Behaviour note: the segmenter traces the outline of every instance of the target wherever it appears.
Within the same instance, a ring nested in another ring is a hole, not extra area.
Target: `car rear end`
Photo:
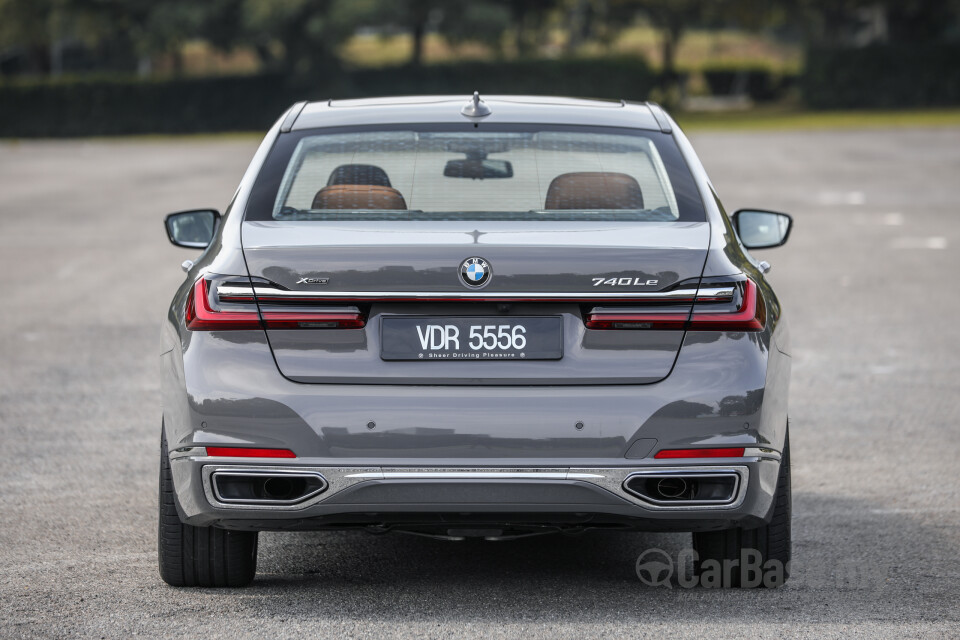
[[[233,531],[349,528],[497,539],[549,532],[609,528],[703,532],[761,525],[770,519],[784,445],[789,361],[776,343],[780,307],[761,275],[726,248],[730,232],[689,149],[643,106],[609,117],[606,104],[528,107],[492,100],[488,119],[430,118],[437,104],[413,118],[410,105],[383,107],[385,123],[365,122],[360,104],[347,124],[335,105],[307,107],[304,123],[276,136],[238,195],[243,206],[224,220],[219,254],[198,263],[174,300],[165,334],[164,419],[179,518],[187,525]]]

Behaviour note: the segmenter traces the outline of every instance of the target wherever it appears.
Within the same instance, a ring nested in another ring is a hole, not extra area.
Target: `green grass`
[[[696,131],[705,130],[791,130],[931,127],[960,126],[960,108],[920,110],[862,111],[811,111],[760,108],[752,110],[715,113],[690,113],[678,112],[673,114],[678,123],[686,130]]]
[[[706,30],[702,29],[690,29],[684,35],[676,51],[678,68],[690,71],[706,67],[731,66],[765,67],[778,72],[797,72],[801,66],[802,52],[798,44],[785,44],[767,36],[733,29]],[[411,35],[402,33],[394,35],[354,35],[340,49],[340,57],[348,67],[356,68],[392,66],[408,62],[412,49]],[[660,68],[662,49],[660,32],[648,26],[636,25],[625,29],[610,43],[605,45],[596,40],[589,40],[581,45],[572,55],[589,57],[622,56],[642,56],[655,68]],[[467,59],[476,60],[488,60],[497,54],[490,46],[477,42],[451,43],[438,34],[429,34],[424,43],[424,59],[427,64],[446,63]],[[555,28],[545,35],[549,43],[541,47],[538,54],[551,56],[570,54],[564,48],[567,36],[566,30]],[[509,45],[502,52],[508,59],[516,56],[516,52]]]

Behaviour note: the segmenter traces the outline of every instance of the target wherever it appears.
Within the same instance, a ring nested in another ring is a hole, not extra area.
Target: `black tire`
[[[197,527],[181,523],[176,507],[165,433],[162,433],[159,489],[158,557],[160,577],[171,586],[240,587],[250,584],[255,577],[258,536],[258,532],[229,531],[212,527]]]
[[[693,533],[693,546],[698,555],[698,560],[694,564],[694,570],[702,585],[740,588],[775,587],[781,586],[789,577],[791,553],[791,513],[792,509],[789,444],[789,434],[787,434],[781,459],[772,517],[768,524],[754,529],[736,528],[722,531]],[[761,573],[752,569],[745,564],[762,567]]]

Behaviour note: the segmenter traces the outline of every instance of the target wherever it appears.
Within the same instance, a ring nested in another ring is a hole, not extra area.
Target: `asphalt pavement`
[[[445,542],[395,534],[333,533],[261,534],[258,578],[250,588],[234,590],[174,589],[159,581],[156,563],[156,507],[160,403],[158,383],[159,325],[171,295],[183,276],[178,264],[195,253],[169,246],[160,223],[165,212],[227,204],[257,143],[253,139],[221,137],[144,140],[1,142],[0,158],[0,637],[429,637],[751,637],[755,636],[844,637],[960,636],[960,328],[960,128],[895,130],[701,133],[691,136],[729,212],[745,206],[782,210],[795,215],[795,230],[786,247],[757,254],[768,260],[791,327],[794,357],[790,410],[794,492],[794,563],[792,580],[782,589],[743,592],[646,585],[634,571],[638,556],[652,548],[675,558],[690,544],[688,535],[607,533],[501,542]]]

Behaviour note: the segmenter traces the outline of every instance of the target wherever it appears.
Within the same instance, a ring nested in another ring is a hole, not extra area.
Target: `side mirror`
[[[217,229],[220,218],[219,211],[206,209],[184,211],[168,214],[164,221],[166,232],[171,243],[179,247],[203,249],[209,246]]]
[[[758,249],[771,248],[783,245],[788,239],[792,226],[792,218],[788,214],[761,210],[739,210],[733,214],[732,223],[742,244],[749,249]]]

